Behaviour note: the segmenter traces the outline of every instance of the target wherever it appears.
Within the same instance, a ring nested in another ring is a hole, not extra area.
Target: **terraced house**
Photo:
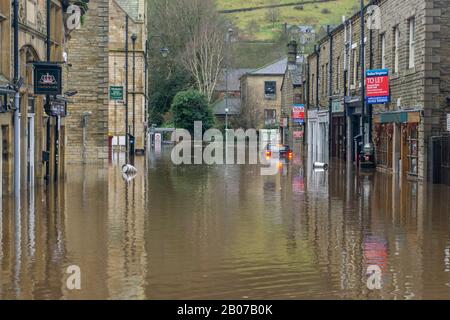
[[[64,170],[65,127],[66,105],[68,101],[63,95],[51,96],[37,95],[34,91],[34,63],[47,61],[64,66],[64,49],[69,37],[70,31],[64,25],[67,9],[72,1],[21,0],[17,1],[18,38],[17,55],[14,44],[14,7],[15,1],[0,0],[0,126],[0,148],[2,152],[0,170],[2,193],[8,194],[12,193],[14,182],[13,172],[20,172],[20,185],[22,190],[47,182],[54,181],[63,176]],[[18,86],[20,94],[18,123],[13,121],[15,91]],[[20,128],[20,140],[18,157],[14,158],[14,127]],[[62,81],[62,94],[67,90],[67,83]],[[17,56],[18,64],[14,63]]]
[[[363,143],[373,142],[376,152],[376,164],[378,169],[410,178],[438,182],[448,179],[449,143],[447,121],[450,111],[450,8],[447,1],[431,0],[378,0],[365,7],[364,58],[366,70],[388,69],[390,85],[390,102],[383,104],[362,106],[361,87],[365,82],[361,70],[361,17],[358,13],[334,29],[328,29],[328,35],[317,43],[314,53],[308,57],[308,87],[307,92],[309,153],[318,160],[336,157],[355,163]],[[366,132],[363,141],[362,132]]]

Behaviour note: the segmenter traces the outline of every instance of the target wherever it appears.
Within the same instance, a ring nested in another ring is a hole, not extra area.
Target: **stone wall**
[[[67,137],[66,158],[66,163],[82,163],[84,156],[87,163],[103,163],[108,160],[108,86],[109,82],[108,71],[109,54],[108,49],[109,17],[109,0],[98,0],[89,2],[89,10],[80,29],[73,32],[67,48],[68,62],[73,65],[68,72],[68,88],[79,91],[77,95],[71,98],[72,102],[68,104],[69,115],[66,121],[66,133]],[[83,144],[83,116],[85,112],[90,112],[86,127],[87,136],[85,148]]]

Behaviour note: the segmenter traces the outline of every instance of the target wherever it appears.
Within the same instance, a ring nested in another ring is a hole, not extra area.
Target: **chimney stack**
[[[288,64],[296,64],[297,60],[298,48],[297,42],[293,40],[288,44]]]

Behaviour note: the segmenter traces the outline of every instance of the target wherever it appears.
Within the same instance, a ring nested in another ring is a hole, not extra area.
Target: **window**
[[[394,68],[394,73],[398,73],[399,71],[399,47],[400,35],[399,26],[396,26],[394,29],[394,53],[393,51],[394,59],[394,64],[393,62]]]
[[[386,34],[384,33],[382,34],[381,35],[381,45],[380,43],[381,49],[381,68],[384,69],[386,68]]]
[[[418,141],[418,135],[417,124],[413,123],[409,123],[409,124],[403,126],[407,126],[407,127],[403,129],[406,130],[407,137],[408,153],[408,173],[411,175],[417,175],[418,173],[418,148],[419,150]]]
[[[315,83],[315,76],[316,75],[312,74],[311,79],[311,101],[314,101],[315,93],[314,95]]]
[[[265,125],[268,126],[275,125],[276,123],[276,109],[265,109],[264,112]]]
[[[325,67],[326,66],[322,65],[321,83],[322,89],[322,95],[325,95],[325,82],[324,84],[325,80]]]
[[[340,57],[337,57],[337,61],[336,74],[336,90],[339,94],[340,87],[341,67],[340,62],[341,64],[341,60]]]
[[[276,97],[276,82],[274,81],[266,81],[265,84],[265,98],[268,99],[275,99]]]
[[[359,65],[358,52],[357,48],[354,48],[353,51],[353,86],[356,88],[358,77],[358,67]]]
[[[327,97],[329,94],[329,64],[327,63],[325,67],[325,93]]]
[[[408,65],[409,69],[414,68],[415,66],[415,18],[412,18],[408,20],[409,39],[408,40]]]

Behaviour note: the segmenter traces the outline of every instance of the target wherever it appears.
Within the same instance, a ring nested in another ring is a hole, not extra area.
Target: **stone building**
[[[297,153],[303,150],[302,146],[304,137],[305,119],[293,119],[293,111],[294,106],[304,108],[304,85],[303,70],[305,59],[303,55],[298,55],[298,47],[297,42],[291,41],[288,45],[288,62],[281,86],[281,106],[280,123],[282,143],[289,145]]]
[[[279,125],[279,120],[281,112],[281,86],[286,68],[287,64],[287,58],[283,58],[254,71],[247,73],[240,78],[241,88],[241,116],[247,116],[252,118],[249,125],[257,129],[278,129]]]
[[[381,69],[388,69],[390,82],[390,100],[387,104],[369,105],[362,109],[361,88],[360,54],[361,42],[360,17],[358,13],[336,28],[328,30],[328,35],[319,41],[313,54],[308,57],[308,127],[310,151],[343,158],[350,162],[355,161],[363,143],[373,142],[375,147],[377,167],[381,170],[420,180],[431,180],[441,168],[442,154],[435,150],[435,139],[446,135],[446,118],[449,111],[450,72],[449,13],[450,9],[445,1],[419,0],[379,0],[371,2],[377,7],[366,7],[365,12],[366,21],[364,58],[366,70]],[[363,127],[365,134],[363,141],[361,135]],[[372,26],[370,30],[366,26]]]
[[[145,91],[145,52],[147,35],[146,28],[145,0],[139,0],[127,1],[123,0],[98,0],[89,4],[89,10],[83,28],[74,32],[68,48],[68,59],[72,66],[68,76],[71,85],[78,88],[79,92],[68,109],[71,115],[67,122],[68,140],[66,151],[66,159],[68,163],[106,163],[110,157],[113,141],[123,144],[125,135],[125,92],[122,100],[110,100],[109,90],[111,86],[125,88],[125,16],[129,16],[128,33],[128,46],[129,52],[128,67],[128,100],[129,132],[136,135],[136,149],[144,149],[146,96]],[[131,38],[133,34],[137,35],[135,46],[135,91],[133,91],[133,50]]]
[[[51,116],[44,112],[45,96],[35,94],[33,87],[33,62],[49,61],[59,63],[64,62],[63,53],[68,34],[63,25],[67,7],[71,1],[50,1],[50,12],[47,12],[47,1],[23,0],[19,2],[19,34],[18,38],[19,46],[19,74],[23,82],[20,91],[20,162],[21,188],[24,189],[41,184],[46,180],[53,181],[63,176],[64,170],[65,126],[65,114],[63,110],[57,114],[49,111]],[[0,95],[2,95],[0,113],[0,141],[2,153],[0,168],[2,194],[10,194],[13,189],[13,171],[19,169],[14,165],[19,163],[18,159],[14,159],[14,133],[13,114],[14,92],[10,92],[14,83],[14,50],[13,45],[14,31],[12,24],[14,16],[13,2],[9,0],[0,0]],[[65,105],[66,101],[63,97],[55,97],[50,97],[51,110]],[[47,13],[50,13],[50,57],[47,56]],[[66,83],[62,82],[63,92],[67,89]]]

